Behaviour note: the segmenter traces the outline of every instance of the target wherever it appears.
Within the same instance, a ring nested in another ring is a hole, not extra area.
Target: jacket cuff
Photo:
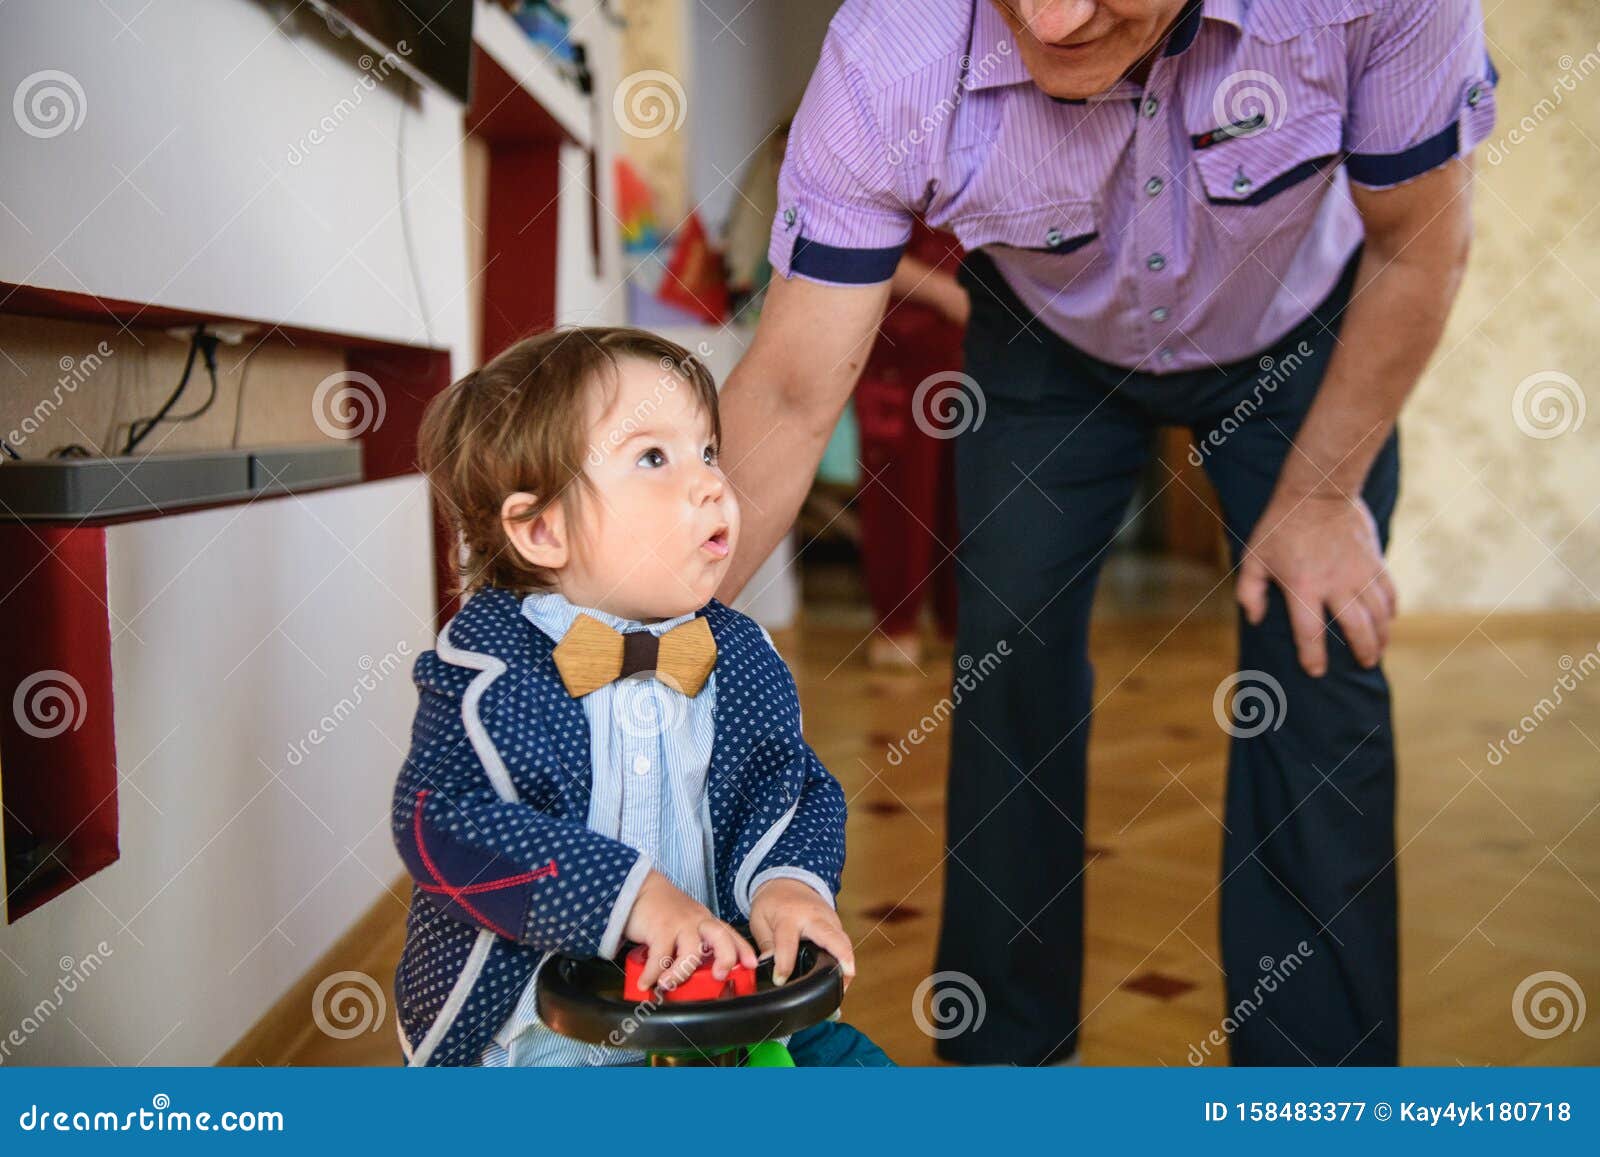
[[[752,904],[757,893],[762,885],[769,880],[783,878],[798,880],[809,885],[832,907],[836,909],[836,902],[832,891],[819,875],[806,869],[792,866],[783,866],[765,869],[757,873],[752,879],[749,892]]]
[[[628,919],[644,880],[653,866],[651,858],[641,852],[624,880],[597,948],[597,957],[612,960],[617,956]]]

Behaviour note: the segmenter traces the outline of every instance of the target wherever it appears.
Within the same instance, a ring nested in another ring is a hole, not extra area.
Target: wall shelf
[[[593,145],[592,105],[590,99],[552,65],[548,53],[530,40],[512,16],[497,6],[478,0],[474,14],[474,42],[479,50],[475,60],[476,74],[473,109],[497,119],[537,126],[544,118],[571,140],[586,148]]]
[[[0,518],[0,589],[11,592],[0,602],[0,650],[8,657],[0,672],[0,802],[4,803],[0,866],[4,887],[4,922],[15,921],[118,860],[118,761],[113,727],[112,638],[107,599],[107,536],[126,524],[182,516],[157,513],[29,522]],[[416,472],[417,429],[426,402],[450,383],[450,351],[389,343],[265,322],[147,305],[87,294],[0,283],[6,313],[99,325],[184,326],[200,323],[255,322],[296,342],[340,350],[347,370],[370,376],[383,391],[384,420],[360,433],[365,461],[363,485]],[[437,523],[431,544],[419,544],[434,561],[437,623],[443,624],[455,610],[453,567]],[[289,502],[288,496],[256,492],[228,502],[208,502],[188,509]]]

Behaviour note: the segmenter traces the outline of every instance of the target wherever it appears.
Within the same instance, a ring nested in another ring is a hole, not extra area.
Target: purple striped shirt
[[[1486,52],[1478,0],[1191,0],[1141,86],[1128,81],[1087,102],[1054,100],[1033,84],[1009,29],[989,0],[847,0],[835,17],[791,132],[769,254],[775,273],[837,284],[870,284],[890,278],[916,215],[990,257],[1018,296],[1047,327],[1089,354],[1131,369],[1173,373],[1256,355],[1301,322],[1330,290],[1363,234],[1348,184],[1382,188],[1405,182],[1478,144],[1493,128],[1495,72]]]

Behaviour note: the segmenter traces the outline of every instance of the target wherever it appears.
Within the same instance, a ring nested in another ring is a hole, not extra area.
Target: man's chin
[[[1081,63],[1073,62],[1052,56],[1042,50],[1031,52],[1023,51],[1024,62],[1036,86],[1047,95],[1058,100],[1086,100],[1103,94],[1113,89],[1127,70],[1125,66],[1105,64],[1087,60]]]

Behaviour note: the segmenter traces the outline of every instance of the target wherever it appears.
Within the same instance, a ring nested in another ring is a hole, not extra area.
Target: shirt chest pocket
[[[1013,208],[1003,206],[959,212],[941,227],[954,234],[968,252],[986,249],[1009,265],[1022,264],[1032,273],[1043,276],[1070,275],[1101,253],[1094,203],[1088,201],[1062,200]]]
[[[1191,136],[1192,158],[1203,194],[1215,219],[1231,232],[1247,231],[1260,236],[1297,223],[1309,224],[1341,159],[1342,119],[1336,106],[1284,118],[1280,123],[1250,128],[1249,122],[1206,129]]]

